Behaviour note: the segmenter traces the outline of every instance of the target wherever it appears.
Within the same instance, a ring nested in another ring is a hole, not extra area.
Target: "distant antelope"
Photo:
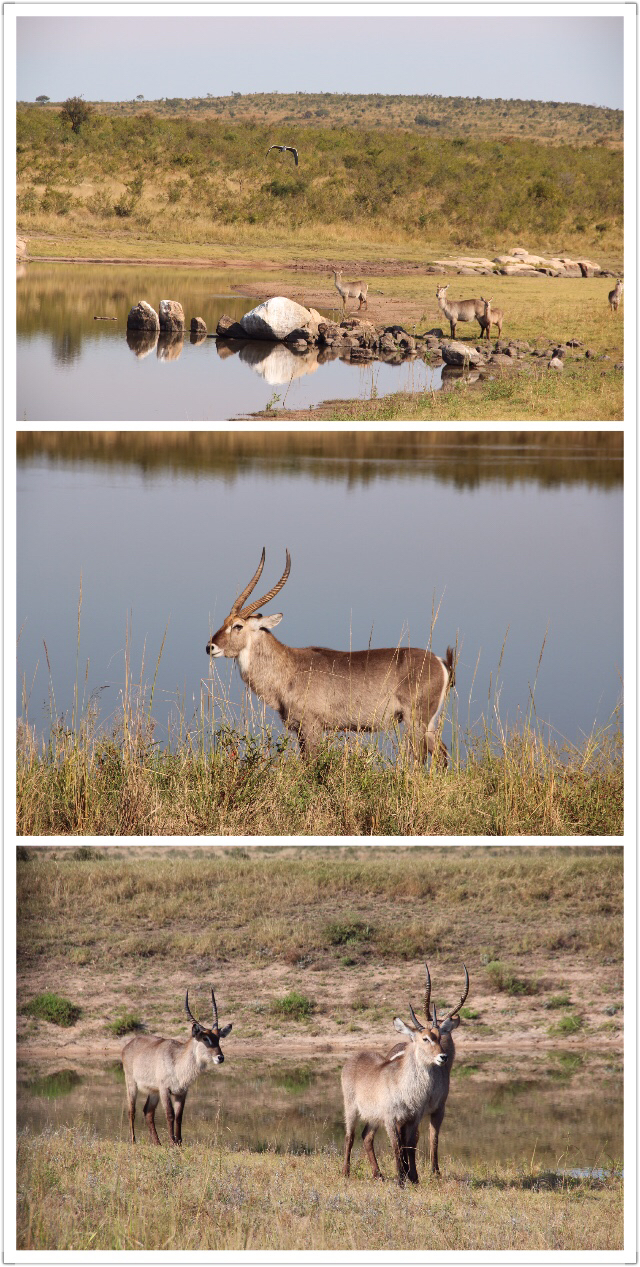
[[[265,558],[264,547],[258,569],[233,605],[221,628],[210,639],[205,650],[211,658],[226,657],[236,659],[242,679],[262,701],[278,712],[285,725],[297,735],[303,754],[312,754],[320,745],[324,729],[379,731],[402,721],[417,728],[419,757],[426,761],[427,751],[448,763],[446,745],[436,735],[436,726],[448,689],[454,680],[454,655],[449,646],[444,660],[427,650],[401,647],[347,652],[314,646],[299,648],[280,643],[269,631],[282,620],[282,612],[265,617],[257,610],[281,591],[290,573],[291,560],[287,549],[285,569],[278,583],[261,598],[243,607],[262,574]]]
[[[623,289],[624,282],[620,279],[617,279],[615,288],[609,292],[608,297],[612,312],[616,312],[618,309]]]
[[[437,1020],[435,1004],[432,1018],[429,1010],[431,986],[429,971],[426,964],[425,1010],[427,1025],[423,1026],[409,1006],[414,1026],[408,1026],[398,1017],[394,1018],[394,1028],[408,1037],[409,1043],[398,1043],[384,1055],[372,1050],[362,1050],[347,1061],[342,1072],[345,1125],[345,1147],[343,1175],[348,1178],[357,1117],[363,1120],[362,1140],[375,1178],[382,1178],[374,1150],[374,1135],[380,1124],[386,1129],[394,1152],[398,1181],[402,1186],[407,1178],[413,1183],[418,1183],[416,1156],[420,1122],[426,1112],[430,1115],[430,1163],[432,1173],[439,1174],[438,1147],[439,1131],[443,1120],[455,1050],[451,1033],[460,1023],[459,1012],[469,993],[469,976],[464,964],[465,988],[459,1003],[441,1021]]]
[[[348,298],[359,299],[359,312],[364,304],[368,309],[368,301],[367,297],[368,289],[368,283],[359,280],[355,281],[342,282],[342,275],[341,270],[333,270],[334,274],[334,284],[342,299],[343,305],[343,313],[346,312],[346,302]]]
[[[483,305],[483,312],[482,316],[478,318],[481,328],[480,339],[482,339],[486,330],[487,339],[490,343],[490,329],[491,325],[497,325],[498,329],[497,339],[501,338],[503,315],[502,309],[492,308],[492,300],[481,297]]]
[[[221,1064],[225,1059],[218,1042],[232,1031],[232,1023],[219,1029],[217,1008],[214,993],[212,988],[213,1026],[209,1028],[202,1026],[191,1013],[188,1003],[188,989],[185,1001],[186,1015],[192,1023],[191,1037],[185,1042],[156,1036],[139,1035],[129,1040],[122,1049],[122,1062],[124,1070],[128,1103],[131,1142],[135,1143],[134,1123],[137,1094],[141,1091],[146,1097],[143,1112],[154,1144],[160,1144],[154,1121],[155,1110],[160,1099],[167,1118],[170,1144],[182,1144],[181,1124],[188,1088],[201,1072],[213,1064]]]
[[[484,314],[484,302],[480,299],[470,299],[455,301],[447,299],[446,292],[450,286],[437,286],[436,295],[438,304],[445,317],[449,319],[450,324],[451,338],[456,339],[456,325],[458,321],[466,322],[480,319]]]

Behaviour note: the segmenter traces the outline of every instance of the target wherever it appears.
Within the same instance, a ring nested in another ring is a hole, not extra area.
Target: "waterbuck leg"
[[[362,1133],[363,1145],[370,1162],[372,1169],[373,1177],[383,1180],[383,1176],[379,1168],[373,1145],[373,1140],[375,1132],[375,1128],[372,1129],[367,1122]]]
[[[181,1129],[181,1122],[186,1100],[186,1094],[180,1097],[176,1097],[177,1103],[175,1114],[175,1139],[177,1144],[182,1144]]]
[[[347,1131],[345,1137],[345,1148],[343,1169],[342,1173],[344,1177],[349,1177],[350,1173],[350,1156],[354,1141],[355,1133],[355,1128],[353,1124]]]
[[[175,1114],[170,1093],[165,1089],[161,1094],[162,1103],[165,1111],[169,1133],[170,1143],[177,1144],[174,1127],[175,1119]]]
[[[135,1133],[134,1129],[135,1115],[135,1109],[136,1105],[135,1098],[129,1100],[129,1110],[128,1112],[131,1144],[135,1144]]]
[[[404,1127],[402,1132],[403,1146],[403,1160],[407,1176],[410,1182],[415,1184],[419,1183],[416,1164],[417,1147],[419,1135],[418,1130],[409,1125]]]
[[[160,1142],[155,1125],[154,1117],[155,1111],[158,1101],[157,1097],[148,1096],[145,1103],[143,1113],[150,1132],[153,1143],[160,1145]]]
[[[405,1166],[402,1135],[399,1128],[394,1123],[387,1127],[388,1134],[393,1148],[396,1164],[398,1184],[402,1187],[406,1181],[407,1173]]]
[[[439,1174],[438,1157],[438,1144],[439,1132],[444,1116],[444,1105],[430,1116],[429,1142],[430,1146],[430,1158],[431,1170],[433,1174]]]

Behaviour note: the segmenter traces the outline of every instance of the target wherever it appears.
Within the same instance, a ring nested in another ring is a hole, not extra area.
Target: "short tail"
[[[448,674],[449,682],[449,688],[452,688],[455,684],[455,673],[454,650],[452,647],[447,647],[445,662]]]

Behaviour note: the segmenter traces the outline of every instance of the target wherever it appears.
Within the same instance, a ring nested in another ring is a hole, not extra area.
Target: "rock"
[[[197,334],[207,334],[207,327],[205,321],[199,317],[194,317],[191,319],[190,328],[191,332]]]
[[[548,368],[556,370],[564,370],[563,362],[558,356],[554,356],[550,359]]]
[[[158,331],[160,328],[160,322],[157,312],[145,301],[141,301],[130,310],[127,320],[127,329],[132,330],[153,330]]]
[[[479,352],[474,348],[457,341],[444,342],[441,350],[443,359],[446,365],[456,367],[462,367],[466,365],[483,365],[485,360],[484,354]]]
[[[185,322],[184,313],[182,306],[178,301],[173,300],[161,299],[159,306],[159,316],[160,326],[163,331],[170,332],[178,332],[183,330]]]
[[[510,356],[502,352],[494,352],[490,357],[491,364],[496,364],[511,367],[513,367],[514,359]]]
[[[320,315],[283,296],[276,296],[262,303],[241,318],[240,322],[246,337],[276,341],[284,341],[292,331],[299,329],[308,329],[315,334],[322,320]]]
[[[235,339],[245,339],[247,337],[243,328],[238,322],[234,321],[224,313],[217,323],[216,334],[221,337]]]

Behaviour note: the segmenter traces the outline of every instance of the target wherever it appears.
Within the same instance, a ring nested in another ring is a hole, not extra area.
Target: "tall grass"
[[[17,1170],[17,1245],[21,1250],[294,1251],[422,1251],[435,1243],[445,1250],[614,1251],[623,1248],[623,1182],[618,1168],[607,1178],[571,1178],[565,1173],[572,1159],[560,1158],[557,1172],[531,1166],[470,1164],[450,1158],[438,1182],[426,1176],[418,1188],[400,1189],[394,1183],[374,1184],[359,1160],[348,1183],[340,1177],[341,1161],[334,1149],[303,1157],[235,1149],[218,1136],[209,1147],[155,1148],[104,1141],[80,1129],[66,1129],[36,1137],[25,1131],[19,1138]]]

